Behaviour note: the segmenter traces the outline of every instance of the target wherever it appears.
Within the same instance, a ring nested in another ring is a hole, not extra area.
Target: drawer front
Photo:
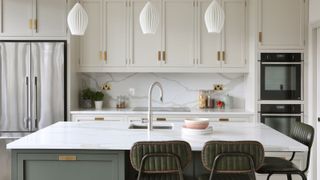
[[[125,116],[115,116],[95,115],[88,116],[86,115],[73,115],[72,117],[72,121],[77,122],[94,121],[123,121],[125,120]]]
[[[59,179],[64,180],[69,180],[73,179],[82,180],[108,179],[113,180],[124,179],[124,165],[122,161],[124,160],[123,154],[119,153],[109,153],[105,154],[19,154],[18,159],[18,180],[55,180]]]

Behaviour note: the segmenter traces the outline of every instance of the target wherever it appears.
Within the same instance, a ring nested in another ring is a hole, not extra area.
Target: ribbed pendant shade
[[[207,29],[209,33],[220,33],[224,25],[225,17],[224,11],[220,5],[217,1],[218,0],[213,0],[208,7],[205,13],[205,17],[204,18]]]
[[[157,10],[150,1],[148,1],[142,10],[140,14],[140,25],[143,33],[146,34],[155,34],[158,26],[159,24],[159,15]]]
[[[74,5],[74,6],[69,12],[67,20],[70,31],[72,35],[84,35],[85,32],[88,25],[88,16],[85,10],[79,2]]]

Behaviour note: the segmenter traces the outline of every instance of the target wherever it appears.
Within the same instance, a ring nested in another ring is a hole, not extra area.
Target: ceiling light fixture
[[[205,17],[204,18],[207,29],[209,33],[220,33],[224,25],[225,18],[225,14],[224,11],[220,5],[217,0],[213,0],[208,7],[205,13]]]
[[[87,13],[80,3],[81,2],[77,2],[74,6],[69,12],[67,20],[70,31],[72,35],[84,35],[85,32],[88,25],[88,17]]]
[[[155,6],[149,1],[148,1],[142,10],[140,14],[140,24],[143,34],[155,34],[160,21],[159,19],[159,15],[157,10]]]

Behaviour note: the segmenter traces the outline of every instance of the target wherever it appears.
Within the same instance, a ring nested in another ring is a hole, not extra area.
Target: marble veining
[[[147,96],[148,87],[153,82],[158,81],[163,85],[164,91],[164,103],[159,102],[157,97],[154,98],[154,106],[163,106],[186,107],[194,108],[198,107],[198,91],[202,89],[208,90],[213,88],[213,84],[224,84],[224,89],[223,94],[229,94],[232,98],[232,108],[239,109],[244,109],[245,103],[245,82],[245,74],[202,74],[168,73],[170,74],[164,73],[80,73],[80,88],[83,89],[89,87],[98,91],[106,83],[110,83],[112,87],[110,91],[105,91],[106,96],[105,99],[105,107],[115,107],[117,101],[116,97],[120,95],[124,95],[128,97],[129,107],[146,106],[148,97]],[[133,95],[129,93],[129,88],[135,88],[135,94]],[[214,96],[218,97],[220,93],[215,93]],[[155,96],[159,93],[155,92]]]

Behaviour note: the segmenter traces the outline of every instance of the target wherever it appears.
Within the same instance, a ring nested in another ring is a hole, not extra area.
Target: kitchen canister
[[[223,103],[224,101],[224,108],[227,109],[232,109],[232,97],[228,94],[224,95],[222,98]]]

